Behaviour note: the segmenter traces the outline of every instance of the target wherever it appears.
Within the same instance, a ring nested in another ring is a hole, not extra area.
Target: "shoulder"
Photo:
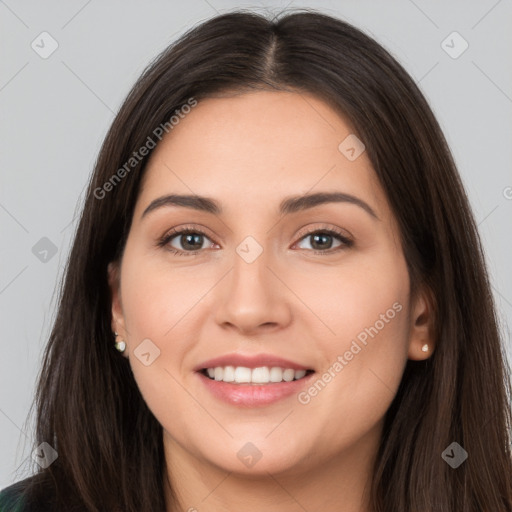
[[[27,482],[31,477],[29,478],[15,483],[7,487],[0,491],[0,512],[27,512],[31,509],[27,509],[25,505],[24,490],[29,482]]]
[[[15,483],[5,488],[0,491],[0,512],[44,512],[49,511],[48,507],[44,505],[44,501],[38,501],[36,505],[28,501],[26,490],[33,485],[37,477],[34,475]]]

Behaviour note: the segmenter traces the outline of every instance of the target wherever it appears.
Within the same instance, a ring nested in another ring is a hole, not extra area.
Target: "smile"
[[[233,406],[248,408],[268,406],[289,397],[296,396],[308,386],[315,372],[311,370],[295,370],[278,367],[261,367],[253,368],[229,366],[225,367],[217,367],[199,370],[195,372],[202,384],[214,399]],[[230,382],[223,381],[226,377],[235,379]],[[272,382],[271,378],[277,380]]]
[[[202,370],[203,375],[207,376],[210,380],[221,381],[228,383],[263,385],[273,383],[289,382],[302,379],[308,374],[313,372],[313,370],[295,370],[291,368],[273,367],[264,366],[255,368],[251,368],[240,366],[224,366],[226,367],[216,366],[218,367],[206,368]]]

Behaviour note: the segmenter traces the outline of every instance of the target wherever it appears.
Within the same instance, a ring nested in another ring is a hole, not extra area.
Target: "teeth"
[[[238,383],[247,383],[251,382],[251,369],[244,367],[236,367],[234,374],[234,381]],[[223,368],[216,368],[216,370],[220,370],[222,372],[224,371]]]
[[[212,380],[237,383],[248,383],[259,384],[278,383],[283,381],[288,382],[303,378],[306,374],[306,370],[300,370],[288,369],[277,367],[260,367],[252,369],[245,367],[226,366],[226,367],[207,368],[206,373]]]
[[[224,368],[223,377],[223,381],[226,382],[234,382],[235,380],[235,367],[231,366],[228,366]]]
[[[305,376],[306,374],[306,370],[297,370],[296,372],[295,370],[294,378],[297,380]]]
[[[284,381],[289,382],[293,380],[295,375],[295,371],[292,369],[287,369],[283,371],[283,379]]]
[[[251,381],[254,383],[262,384],[270,382],[269,381],[270,371],[268,367],[258,367],[260,368],[255,368],[252,370],[251,377]]]
[[[281,368],[277,367],[273,367],[270,371],[270,382],[280,382],[282,381],[282,377],[283,371]]]

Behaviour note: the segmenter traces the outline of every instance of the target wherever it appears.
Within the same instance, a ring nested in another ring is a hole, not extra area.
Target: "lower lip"
[[[200,379],[211,393],[216,397],[221,400],[232,405],[251,407],[263,406],[268,405],[295,394],[298,394],[302,388],[308,384],[314,373],[309,374],[298,380],[293,381],[258,385],[252,384],[235,384],[222,381],[217,381],[209,378],[200,372],[197,372]]]

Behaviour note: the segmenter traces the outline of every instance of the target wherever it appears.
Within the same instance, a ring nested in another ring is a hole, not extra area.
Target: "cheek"
[[[395,251],[376,250],[363,253],[351,253],[336,266],[322,266],[314,272],[308,271],[301,272],[293,279],[295,292],[309,308],[306,317],[311,319],[310,323],[315,319],[317,335],[324,339],[331,339],[334,347],[337,343],[341,345],[377,323],[377,329],[381,331],[402,330],[406,323],[402,324],[409,298],[409,279],[406,263],[401,255]]]
[[[190,363],[189,359],[190,353],[197,344],[198,325],[207,320],[203,317],[208,311],[199,303],[216,282],[211,272],[198,272],[197,267],[170,268],[169,264],[137,252],[137,248],[127,245],[121,271],[121,290],[124,316],[128,333],[127,343],[130,363],[137,384],[149,407],[160,420],[172,404],[181,408],[190,406],[190,399],[180,384],[188,377]],[[145,366],[139,357],[144,342],[153,359],[153,352],[158,355],[150,365]]]
[[[316,275],[316,286],[312,277],[304,277],[301,281],[304,287],[302,293],[309,287],[319,293],[310,293],[305,301],[323,322],[315,321],[316,340],[322,340],[318,348],[322,350],[322,372],[318,375],[319,381],[303,398],[303,402],[310,400],[308,407],[317,414],[321,414],[321,410],[327,410],[342,422],[348,411],[355,424],[367,424],[377,420],[384,414],[392,400],[400,383],[407,358],[409,281],[407,269],[404,259],[390,251],[387,257],[381,253],[379,257],[357,258],[340,267],[334,279],[333,272],[323,279]]]
[[[162,340],[172,336],[172,332],[181,329],[187,321],[187,314],[200,299],[207,289],[204,278],[200,279],[193,269],[185,269],[172,270],[160,264],[153,264],[149,258],[139,257],[135,254],[124,262],[121,278],[122,288],[123,311],[127,324],[128,330],[134,341],[142,336]]]
[[[181,383],[183,379],[183,362],[192,339],[188,332],[187,322],[193,317],[186,314],[199,298],[199,290],[187,286],[187,278],[177,278],[177,273],[166,272],[161,268],[151,264],[149,258],[139,257],[134,253],[126,254],[121,274],[123,311],[128,333],[127,346],[129,361],[137,385],[147,405],[161,424],[170,425],[177,423],[171,412],[177,408],[184,413],[192,404]],[[144,357],[144,353],[149,353],[149,357]]]

